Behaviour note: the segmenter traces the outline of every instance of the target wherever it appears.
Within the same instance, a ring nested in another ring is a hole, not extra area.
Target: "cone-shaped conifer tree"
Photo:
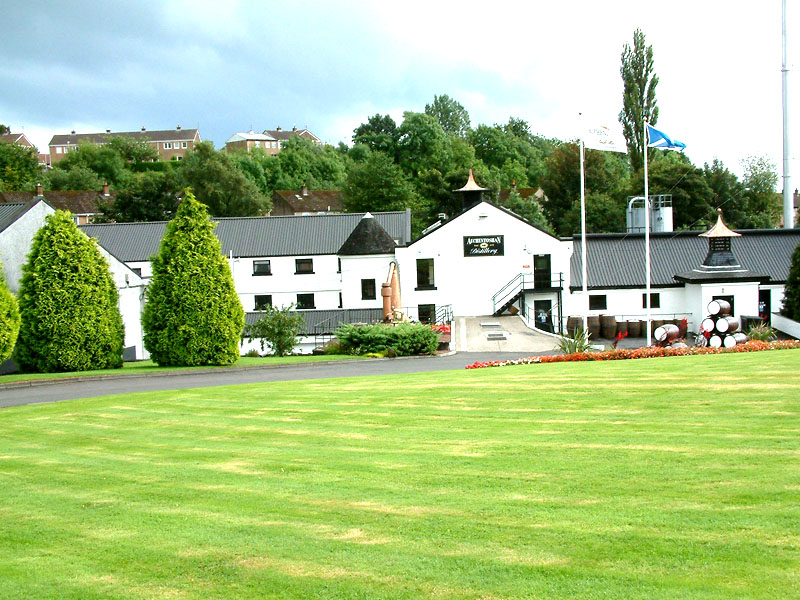
[[[213,232],[215,224],[210,220],[205,206],[196,200],[190,192],[180,204],[173,220],[169,222],[157,256],[152,259],[153,276],[146,292],[146,302],[142,317],[145,347],[157,364],[173,366],[218,365],[234,363],[239,357],[239,342],[244,324],[244,311],[235,289],[228,262],[222,255],[219,241]]]
[[[20,324],[20,318],[17,300],[7,286],[3,271],[2,263],[0,263],[0,364],[11,356],[18,335]]]
[[[23,265],[19,296],[21,325],[14,358],[22,370],[43,372],[92,370],[121,367],[124,338],[124,329],[118,305],[118,293],[110,272],[108,263],[99,250],[95,241],[79,230],[68,212],[58,211],[46,218],[45,224],[35,235],[27,263]]]

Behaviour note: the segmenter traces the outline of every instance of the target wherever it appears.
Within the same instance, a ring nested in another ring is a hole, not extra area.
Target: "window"
[[[343,308],[343,297],[342,292],[339,292],[339,301],[338,308]]]
[[[589,295],[589,310],[607,310],[607,299],[606,295]]]
[[[435,322],[436,310],[435,304],[423,304],[418,306],[418,315],[420,323],[431,323]]]
[[[342,268],[341,258],[336,259],[338,260],[337,269],[337,273],[341,273],[341,266]]]
[[[313,265],[313,259],[309,258],[302,259],[296,259],[296,274],[314,274]]]
[[[297,298],[296,309],[315,309],[314,300],[314,293],[305,293],[303,294],[297,294]]]
[[[372,300],[376,299],[376,290],[375,279],[361,279],[362,300]]]
[[[132,272],[136,275],[140,277],[141,277],[141,268],[131,268]]]
[[[430,258],[425,259],[417,259],[417,290],[430,290],[435,289],[434,268],[434,259]]]
[[[271,269],[270,260],[253,260],[253,276],[262,276],[271,275]]]
[[[266,310],[267,307],[272,306],[272,295],[255,295],[254,300],[254,310],[259,311]]]
[[[172,143],[170,142],[164,142],[163,145],[163,149],[172,149]]]
[[[185,142],[181,142],[181,148],[186,149],[187,147],[187,142],[183,141]]]
[[[61,154],[62,152],[62,147],[57,147],[55,148],[56,154]]]
[[[650,302],[651,308],[660,308],[660,293],[650,293]],[[646,293],[642,293],[642,308],[646,308],[646,301],[647,297]]]

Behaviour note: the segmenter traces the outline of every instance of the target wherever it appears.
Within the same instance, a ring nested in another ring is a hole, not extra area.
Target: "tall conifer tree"
[[[20,318],[17,300],[8,287],[4,275],[2,263],[0,263],[0,364],[10,357],[14,348],[18,335],[20,324]]]
[[[244,326],[244,312],[236,291],[228,262],[221,254],[220,242],[213,232],[215,225],[210,219],[206,207],[195,199],[191,193],[187,193],[178,208],[175,218],[169,222],[158,254],[152,260],[153,276],[146,293],[146,302],[142,317],[145,346],[157,364],[168,366],[218,365],[234,363],[239,357],[239,342]]]
[[[619,115],[627,145],[632,168],[637,171],[643,167],[643,123],[647,122],[654,126],[657,122],[659,110],[656,101],[656,89],[659,79],[654,70],[653,51],[652,46],[646,46],[644,33],[640,29],[636,29],[632,47],[626,43],[621,56],[621,74],[623,82],[623,108]]]

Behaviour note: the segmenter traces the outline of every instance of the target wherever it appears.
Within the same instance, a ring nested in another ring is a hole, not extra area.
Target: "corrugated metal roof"
[[[34,204],[30,202],[16,202],[12,203],[6,203],[0,204],[0,232],[4,231],[9,226],[13,223],[31,207]]]
[[[364,213],[292,216],[225,218],[215,219],[217,225],[215,232],[220,240],[223,254],[227,255],[232,252],[236,257],[266,257],[335,254],[359,222]],[[157,252],[166,227],[166,222],[149,222],[145,223],[121,223],[82,225],[82,229],[108,251],[124,262],[148,261]],[[399,239],[402,246],[410,240],[410,212],[375,212],[375,219],[393,239]]]
[[[588,260],[588,288],[645,287],[645,247],[643,234],[598,234],[587,236]],[[742,230],[742,237],[732,241],[732,252],[742,266],[754,273],[769,275],[772,282],[783,282],[787,279],[793,251],[800,241],[800,230]],[[702,232],[676,232],[651,235],[651,285],[655,287],[677,285],[674,275],[690,271],[702,264],[708,251],[708,240],[697,236]],[[582,249],[579,235],[573,236],[574,250],[571,260],[570,288],[582,288]]]
[[[150,131],[146,130],[129,132],[115,132],[76,134],[57,134],[52,137],[49,145],[76,145],[81,141],[85,141],[98,144],[103,144],[108,142],[108,137],[126,137],[133,138],[137,140],[147,140],[151,142],[176,141],[193,141],[198,134],[198,129],[176,129],[174,130],[156,130]]]

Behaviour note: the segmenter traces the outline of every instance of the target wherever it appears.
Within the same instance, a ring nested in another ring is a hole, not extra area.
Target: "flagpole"
[[[651,346],[651,329],[652,325],[651,316],[651,268],[650,245],[650,208],[649,195],[648,164],[647,123],[643,120],[643,142],[644,174],[645,240],[645,251],[646,287],[645,300],[647,325],[646,330],[646,345]]]
[[[584,306],[583,315],[583,331],[588,334],[588,282],[586,224],[585,195],[585,189],[584,144],[583,133],[580,142],[580,182],[581,204],[581,232],[582,254],[582,277]]]

